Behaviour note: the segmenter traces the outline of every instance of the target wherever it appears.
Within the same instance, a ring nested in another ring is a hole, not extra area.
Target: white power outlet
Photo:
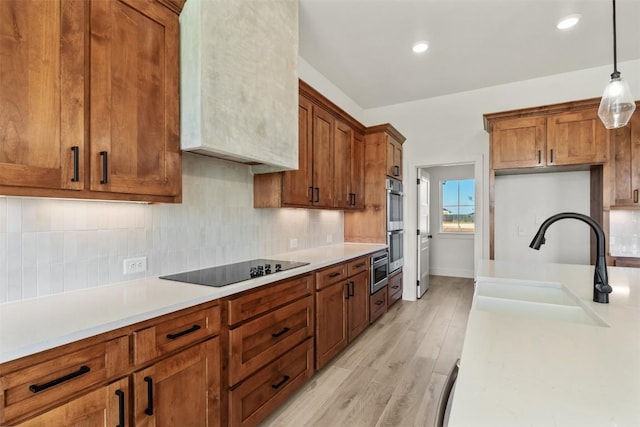
[[[290,249],[294,249],[298,247],[298,239],[296,238],[293,238],[289,239],[289,247]]]
[[[141,257],[126,259],[124,261],[124,275],[127,275],[146,272],[147,268],[147,260],[146,255],[145,257]]]

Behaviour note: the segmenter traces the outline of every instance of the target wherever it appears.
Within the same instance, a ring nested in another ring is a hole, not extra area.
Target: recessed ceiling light
[[[414,44],[412,50],[416,53],[421,53],[425,52],[428,48],[428,43],[425,41],[419,41],[415,43]]]
[[[573,27],[577,24],[580,19],[581,15],[577,14],[573,14],[565,17],[560,20],[557,24],[557,28],[563,30],[568,29]]]

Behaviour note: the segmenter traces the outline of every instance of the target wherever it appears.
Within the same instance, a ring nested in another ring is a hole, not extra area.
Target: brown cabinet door
[[[316,369],[320,369],[339,352],[346,347],[348,343],[347,318],[347,309],[349,285],[347,281],[341,281],[316,292]]]
[[[0,5],[0,19],[2,30],[0,49],[0,143],[0,186],[15,186],[60,189],[82,189],[84,185],[84,165],[83,158],[85,154],[84,119],[84,52],[85,38],[84,17],[86,3],[72,0],[41,0],[37,1],[11,0],[1,0]],[[76,163],[74,176],[74,157]]]
[[[402,180],[402,145],[397,141],[391,137],[392,136],[387,135],[387,175]]]
[[[129,388],[128,379],[123,379],[109,385],[90,392],[41,415],[19,424],[16,426],[25,427],[73,426],[110,426],[123,425],[128,424]]]
[[[333,170],[334,118],[329,112],[320,107],[314,106],[313,113],[313,185],[314,189],[313,200],[314,207],[332,207],[334,199],[333,184]]]
[[[369,323],[369,302],[370,294],[369,275],[368,271],[364,271],[354,276],[349,278],[349,282],[348,317],[348,337],[350,342],[368,327]]]
[[[544,166],[545,162],[546,119],[542,117],[537,118],[524,118],[499,121],[494,124],[491,133],[491,160],[493,169],[508,169]]]
[[[364,209],[365,203],[364,167],[365,157],[364,135],[354,131],[354,136],[351,143],[350,166],[350,174],[349,191],[351,199],[351,203],[350,208],[355,209]]]
[[[299,137],[299,161],[298,170],[283,172],[282,193],[282,204],[286,205],[301,206],[311,206],[314,194],[313,181],[313,116],[313,105],[311,101],[301,95],[299,98],[299,123],[298,127]]]
[[[612,196],[614,206],[631,207],[640,207],[640,201],[640,114],[635,113],[632,118],[630,124],[623,128],[615,129],[610,131],[611,150],[612,150],[611,160],[613,173],[612,180]]]
[[[133,374],[134,388],[134,425],[139,426],[218,426],[220,422],[220,357],[219,338],[216,337],[175,354]]]
[[[548,165],[568,165],[602,163],[606,161],[607,143],[606,130],[597,115],[596,109],[550,116],[547,119],[547,155],[546,160]]]
[[[350,194],[350,168],[351,164],[350,159],[353,136],[353,131],[351,127],[339,120],[335,120],[334,129],[334,166],[333,178],[334,194],[335,198],[334,203],[334,207],[345,209],[351,207],[353,199]]]
[[[95,191],[174,196],[181,192],[181,159],[179,135],[179,24],[177,15],[159,3],[140,0],[101,0],[90,2],[91,37],[90,42],[91,91],[90,95],[91,174],[90,189]]]
[[[402,278],[403,276],[402,269],[401,269],[389,276],[387,288],[388,289],[387,302],[387,306],[390,306],[402,297]]]

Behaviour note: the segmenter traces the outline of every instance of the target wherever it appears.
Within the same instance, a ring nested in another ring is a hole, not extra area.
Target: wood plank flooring
[[[380,319],[373,324],[346,349],[319,372],[281,407],[260,425],[266,427],[299,427],[303,426],[334,427],[370,427],[387,426],[392,427],[433,426],[438,400],[447,375],[455,360],[460,357],[473,290],[473,279],[430,276],[430,290],[417,302],[399,301]]]

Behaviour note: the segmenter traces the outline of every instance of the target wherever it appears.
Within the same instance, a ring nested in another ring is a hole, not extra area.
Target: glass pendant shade
[[[598,111],[598,115],[607,129],[613,129],[623,127],[627,125],[636,107],[627,82],[621,78],[619,73],[614,73],[609,83],[605,88]]]

